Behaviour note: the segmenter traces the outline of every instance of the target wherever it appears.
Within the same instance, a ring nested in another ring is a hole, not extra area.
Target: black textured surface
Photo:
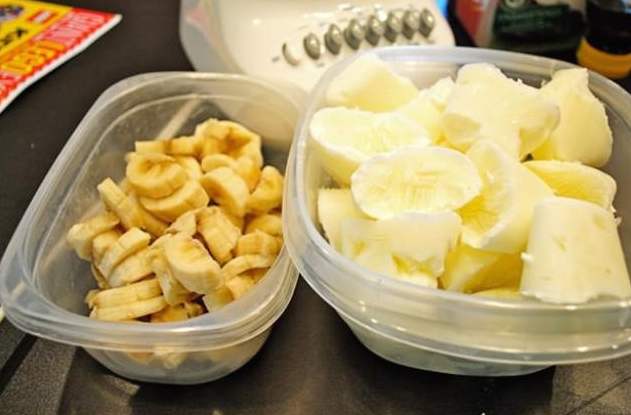
[[[431,373],[398,366],[376,357],[360,344],[337,315],[301,281],[293,300],[260,353],[234,374],[209,384],[193,386],[166,386],[127,381],[108,371],[82,350],[23,335],[6,321],[0,323],[0,414],[214,414],[363,414],[518,415],[614,415],[631,414],[631,357],[601,363],[552,368],[527,376],[508,378],[472,378]],[[122,13],[123,21],[84,52],[29,88],[0,117],[0,252],[4,251],[12,232],[46,172],[83,115],[102,91],[117,80],[142,72],[191,69],[178,41],[178,2],[163,0],[65,1],[78,6]],[[454,25],[459,44],[468,44],[466,36]],[[621,84],[630,89],[628,78]]]

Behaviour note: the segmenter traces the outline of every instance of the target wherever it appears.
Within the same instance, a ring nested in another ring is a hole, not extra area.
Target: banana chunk
[[[262,170],[259,182],[247,202],[247,211],[255,214],[262,214],[280,206],[282,202],[283,186],[283,176],[274,166],[265,166]]]
[[[67,235],[67,241],[75,250],[78,256],[83,259],[88,260],[92,257],[93,251],[93,240],[101,234],[106,233],[116,227],[119,223],[119,219],[115,214],[109,213],[104,213],[80,223],[73,225]]]
[[[221,271],[227,284],[230,279],[253,269],[270,267],[275,262],[275,257],[269,255],[249,254],[234,258],[222,267]]]
[[[258,254],[274,256],[280,251],[280,246],[276,238],[259,230],[255,230],[254,232],[243,235],[237,241],[235,249],[235,255],[237,257],[249,254]]]
[[[100,263],[96,264],[98,268],[104,276],[108,277],[111,273],[115,266],[122,262],[127,257],[149,246],[151,236],[137,228],[132,228],[117,239],[117,241],[110,245],[107,250],[106,250]]]
[[[202,159],[201,168],[204,173],[208,172],[220,167],[228,167],[235,171],[238,171],[238,165],[237,161],[230,157],[224,154],[211,154],[206,156]]]
[[[187,173],[183,167],[178,164],[174,158],[163,154],[153,153],[146,154],[132,154],[126,168],[126,177],[129,182],[134,188],[138,195],[154,198],[159,198],[167,196],[183,186],[188,179]]]
[[[89,307],[101,307],[99,308],[110,307],[132,303],[160,296],[162,292],[156,278],[151,279],[138,282],[122,287],[102,290],[85,299]]]
[[[225,284],[235,300],[239,298],[249,291],[254,287],[255,283],[251,278],[245,275],[239,275],[227,280]]]
[[[195,157],[191,156],[174,156],[176,163],[182,167],[186,173],[188,179],[193,180],[199,180],[203,174],[200,164]]]
[[[223,284],[221,269],[217,263],[210,255],[199,241],[187,235],[180,233],[166,240],[164,244],[164,254],[170,269],[176,279],[188,290],[196,293],[205,294],[214,290],[218,287]]]
[[[129,256],[117,265],[107,277],[107,281],[111,287],[120,287],[140,280],[145,277],[150,275],[152,272],[148,255],[148,249],[144,249]]]
[[[268,234],[274,236],[282,236],[282,221],[281,216],[269,213],[263,215],[257,216],[251,219],[247,224],[245,230],[245,234],[251,233],[257,230]]]
[[[127,230],[135,227],[140,229],[144,224],[141,216],[133,202],[130,199],[116,184],[112,179],[107,178],[96,187],[106,207],[118,216],[123,227]]]
[[[93,263],[90,267],[91,271],[92,274],[97,284],[98,288],[102,290],[110,288],[109,284],[107,280]]]
[[[196,216],[197,210],[188,211],[180,216],[167,228],[165,232],[171,234],[184,233],[192,237],[197,233],[197,220]]]
[[[194,136],[199,138],[201,141],[200,159],[203,160],[207,155],[222,153],[227,145],[225,140],[231,131],[230,126],[223,124],[216,119],[210,119],[202,123],[197,125],[195,131]]]
[[[234,298],[230,290],[224,284],[215,290],[206,294],[201,298],[206,308],[209,312],[216,310],[233,301]]]
[[[156,313],[152,314],[150,321],[153,323],[158,322],[172,322],[184,320],[198,316],[203,313],[203,308],[198,304],[191,302],[185,302],[177,305],[168,305],[164,308]]]
[[[236,226],[232,222],[217,205],[200,210],[197,215],[198,221],[198,229],[215,260],[222,264],[232,259],[231,251],[234,249],[241,234],[241,230]]]
[[[249,195],[249,191],[247,186],[243,179],[233,170],[227,167],[219,167],[205,174],[200,181],[204,189],[210,198],[223,207],[229,212],[237,216],[244,216],[246,212],[246,205]]]
[[[164,256],[164,252],[162,248],[155,248],[155,242],[151,249],[150,265],[157,278],[166,302],[170,305],[175,305],[186,301],[191,297],[191,293],[174,277]]]
[[[164,233],[169,225],[165,222],[160,219],[144,208],[138,199],[136,195],[132,193],[129,196],[129,198],[136,207],[141,217],[143,224],[142,229],[145,230],[154,236],[158,237]]]
[[[135,151],[140,154],[155,153],[160,153],[169,155],[192,156],[197,156],[201,149],[201,140],[196,137],[193,136],[189,137],[180,137],[172,139],[162,139],[142,141],[135,141]]]
[[[193,210],[207,205],[209,201],[208,196],[198,181],[193,180],[189,180],[179,189],[167,197],[156,199],[144,197],[140,197],[140,203],[149,211],[158,217],[166,221],[171,222],[175,221],[179,216],[190,210]]]
[[[146,300],[138,301],[133,303],[125,304],[109,307],[94,307],[90,314],[90,318],[94,318],[102,320],[113,321],[120,321],[131,320],[149,315],[157,312],[163,309],[167,304],[163,296],[158,296]]]
[[[248,157],[241,157],[236,160],[237,164],[236,172],[243,178],[244,182],[245,181],[249,191],[252,192],[256,187],[260,179],[261,175],[261,170],[253,159]]]

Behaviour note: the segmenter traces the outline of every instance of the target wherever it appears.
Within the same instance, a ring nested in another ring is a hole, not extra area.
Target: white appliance
[[[197,71],[242,73],[269,79],[279,84],[293,88],[297,86],[305,92],[309,92],[325,70],[333,63],[353,53],[387,45],[455,45],[453,33],[433,0],[388,0],[378,3],[368,0],[354,0],[347,2],[327,0],[183,0],[181,4],[180,23],[180,36],[186,53]]]

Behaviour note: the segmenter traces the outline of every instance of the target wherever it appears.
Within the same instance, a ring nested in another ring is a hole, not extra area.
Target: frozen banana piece
[[[209,197],[229,212],[237,216],[244,216],[246,212],[246,204],[249,196],[249,192],[246,184],[242,178],[233,170],[227,167],[219,167],[207,173],[205,173],[200,182]]]
[[[149,253],[148,249],[144,249],[127,257],[115,267],[107,277],[108,284],[112,287],[121,287],[128,284],[136,282],[152,273],[149,257]]]
[[[184,185],[188,179],[187,173],[183,167],[178,164],[174,158],[163,154],[155,153],[140,154],[136,153],[132,153],[126,168],[126,178],[133,187],[138,195],[154,198],[159,198],[167,196],[171,194]]]
[[[247,224],[244,233],[248,234],[258,230],[273,236],[278,236],[282,237],[282,220],[280,216],[275,214],[268,213],[263,215],[257,216],[251,219]]]
[[[206,250],[201,242],[187,235],[180,233],[166,240],[164,244],[163,252],[173,276],[188,290],[194,292],[201,294],[211,292],[224,283],[223,280],[221,269],[217,263]]]
[[[142,229],[145,230],[155,237],[162,235],[166,230],[169,225],[165,222],[144,208],[138,199],[137,195],[133,193],[129,194],[129,198],[136,207],[139,214],[140,214],[143,224]]]
[[[232,259],[231,251],[234,249],[241,234],[241,230],[236,226],[232,222],[217,205],[202,209],[197,213],[198,225],[198,229],[215,260],[222,264]]]
[[[272,256],[277,255],[281,247],[276,238],[259,230],[255,230],[254,232],[243,235],[238,239],[235,249],[235,256],[237,257],[249,254],[259,254]]]
[[[151,317],[150,322],[154,323],[157,322],[172,322],[184,320],[198,316],[203,314],[203,308],[199,304],[191,302],[186,302],[175,305],[168,305],[164,308],[156,313],[152,314]]]
[[[149,246],[149,244],[151,237],[148,233],[144,232],[137,228],[132,228],[117,239],[117,241],[110,245],[103,255],[102,261],[97,266],[103,275],[107,277],[110,275],[115,266],[122,262],[127,257]]]
[[[254,160],[248,157],[241,157],[236,160],[237,164],[237,170],[236,170],[246,183],[249,191],[252,192],[257,185],[261,176],[261,171]]]
[[[259,169],[263,166],[263,158],[261,150],[261,140],[258,135],[249,136],[249,141],[231,150],[228,150],[226,154],[230,156],[235,159],[239,159],[243,157],[249,158],[253,161],[255,166]],[[232,134],[230,137],[233,138]]]
[[[222,285],[215,290],[205,294],[202,298],[202,300],[206,308],[209,312],[216,310],[233,301],[234,298],[230,290],[224,285]]]
[[[98,287],[102,290],[105,289],[110,288],[106,278],[104,277],[98,269],[93,263],[90,267],[91,268],[91,272],[96,282]]]
[[[157,278],[166,302],[170,305],[175,305],[186,301],[191,297],[191,293],[174,277],[164,256],[164,252],[162,248],[156,247],[154,242],[151,249],[150,265]]]
[[[199,210],[190,210],[180,216],[167,228],[165,232],[171,234],[184,233],[192,237],[197,233],[197,220],[196,215]]]
[[[189,180],[179,189],[167,197],[157,199],[142,197],[140,199],[141,204],[149,211],[158,217],[169,222],[175,221],[179,216],[190,210],[193,210],[207,205],[209,201],[208,196],[198,181],[193,180]]]
[[[176,163],[182,167],[186,173],[188,179],[193,180],[199,180],[203,174],[200,164],[195,157],[191,156],[174,156]]]
[[[122,287],[98,291],[85,299],[90,308],[97,307],[101,308],[117,306],[136,302],[160,296],[161,292],[157,279],[153,278],[135,283]]]
[[[197,125],[195,131],[194,136],[199,138],[201,141],[200,159],[203,160],[207,155],[222,153],[227,145],[225,140],[230,133],[231,129],[230,126],[223,124],[216,119],[210,119]]]
[[[135,205],[130,199],[116,184],[112,179],[107,178],[96,187],[106,207],[119,217],[122,226],[127,230],[135,227],[140,228],[144,225],[142,218]]]
[[[169,155],[190,156],[197,156],[201,150],[202,142],[198,137],[190,136],[192,137],[180,137],[172,139],[162,139],[142,141],[135,141],[135,151],[140,154],[155,153],[160,153]]]
[[[228,167],[235,171],[238,171],[238,166],[237,161],[230,157],[224,154],[211,154],[206,156],[202,159],[201,166],[203,172],[206,173],[220,167]]]
[[[114,213],[104,213],[97,216],[72,226],[67,235],[67,241],[75,250],[78,256],[83,259],[88,260],[92,257],[93,245],[93,240],[101,234],[106,233],[116,227],[119,223],[119,219]]]
[[[245,275],[238,275],[233,277],[226,281],[225,285],[233,296],[235,300],[239,298],[249,291],[254,287],[255,283],[251,278]]]
[[[265,166],[262,170],[259,182],[247,201],[247,208],[248,212],[256,214],[262,214],[280,206],[282,202],[283,186],[283,176],[274,166]]]
[[[275,257],[269,255],[249,254],[234,258],[223,266],[221,270],[225,280],[226,284],[230,279],[253,269],[270,267],[275,262]]]
[[[109,307],[94,307],[90,313],[90,317],[102,320],[113,321],[121,321],[130,320],[146,316],[157,312],[163,309],[167,304],[163,296],[159,296],[148,299],[139,301],[133,303],[125,304]]]

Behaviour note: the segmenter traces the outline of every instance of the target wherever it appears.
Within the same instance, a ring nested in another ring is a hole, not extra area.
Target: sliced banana
[[[128,181],[134,188],[138,195],[154,198],[159,198],[167,196],[183,186],[188,179],[187,171],[172,157],[163,154],[153,153],[142,154],[134,153],[131,156],[126,168],[126,176]]]
[[[258,254],[274,256],[279,253],[280,247],[275,237],[272,236],[259,230],[255,230],[254,232],[243,235],[238,238],[234,251],[236,257],[249,254]]]
[[[402,212],[415,212],[424,213],[452,211],[460,208],[480,193],[483,183],[472,161],[460,152],[441,147],[420,147],[409,146],[384,154],[375,156],[365,162],[356,170],[351,179],[351,190],[355,201],[360,209],[368,216],[380,219],[387,219]]]
[[[196,293],[205,294],[214,290],[218,287],[223,284],[223,279],[221,269],[217,263],[206,250],[201,242],[187,235],[180,233],[166,240],[164,244],[164,254],[173,275],[185,288]]]
[[[181,215],[168,227],[165,232],[173,234],[184,233],[192,237],[197,233],[197,218],[196,216],[199,210],[191,210]]]
[[[231,251],[234,249],[241,234],[241,230],[236,226],[232,222],[217,205],[201,209],[197,214],[198,223],[197,227],[214,259],[222,265],[232,259]]]
[[[227,167],[220,167],[204,174],[200,182],[203,187],[210,198],[223,207],[229,212],[237,216],[244,216],[246,212],[246,205],[249,195],[249,191],[247,186],[243,179],[233,170]]]
[[[278,237],[278,236],[282,237],[282,220],[280,216],[275,214],[268,213],[266,214],[257,216],[251,219],[246,225],[244,233],[248,234],[258,230],[273,236]]]
[[[210,119],[196,126],[194,136],[201,139],[200,159],[203,160],[207,155],[222,153],[227,145],[225,140],[229,135],[231,130],[230,126],[226,125],[215,119]]]
[[[241,157],[236,160],[237,163],[236,170],[246,183],[247,187],[250,192],[254,190],[258,183],[261,176],[261,171],[254,160],[249,157]]]
[[[230,279],[236,276],[244,273],[252,269],[262,268],[266,268],[271,266],[275,260],[275,256],[256,254],[250,254],[237,257],[233,259],[224,265],[221,270],[222,273],[226,282]]]
[[[230,290],[224,285],[222,285],[215,290],[206,294],[201,298],[206,308],[209,312],[216,310],[233,301],[234,298]]]
[[[144,232],[137,228],[132,228],[122,235],[112,244],[108,248],[103,255],[101,262],[97,265],[102,274],[108,278],[115,266],[122,262],[125,258],[149,246],[149,244],[151,237],[148,233]]]
[[[157,312],[167,306],[167,304],[163,296],[160,296],[132,303],[119,305],[110,307],[93,307],[90,317],[102,320],[113,321],[122,321],[131,320],[149,315]]]
[[[154,242],[151,249],[150,265],[153,272],[155,273],[166,302],[170,305],[175,305],[186,301],[191,297],[191,293],[174,277],[164,255],[163,249],[156,247]],[[166,241],[167,238],[162,241]]]
[[[127,230],[136,227],[141,228],[144,224],[141,216],[133,202],[130,199],[116,184],[112,179],[107,178],[96,187],[106,207],[118,216],[123,227]]]
[[[107,280],[94,264],[93,262],[90,266],[91,272],[96,282],[98,287],[102,290],[110,288],[109,284],[108,284]]]
[[[107,277],[107,281],[111,287],[119,287],[136,282],[149,275],[152,273],[152,269],[150,265],[149,253],[148,249],[144,249],[128,256],[117,265]]]
[[[228,289],[232,295],[235,300],[239,298],[249,291],[254,287],[255,283],[251,278],[245,275],[238,275],[231,278],[225,282],[225,285]]]
[[[179,189],[167,197],[157,199],[142,197],[140,199],[141,204],[149,211],[158,217],[166,221],[171,222],[175,221],[178,217],[188,211],[203,207],[207,205],[209,201],[209,197],[198,181],[193,180],[189,180]]]
[[[170,155],[191,156],[197,156],[201,149],[202,141],[197,137],[191,136],[193,137],[180,137],[172,139],[162,139],[142,141],[135,141],[135,151],[140,154],[159,153]]]
[[[318,219],[330,244],[337,250],[341,251],[340,222],[346,218],[353,218],[368,219],[368,217],[358,208],[353,199],[350,189],[327,189],[323,188],[318,190],[317,211],[318,209]]]
[[[141,281],[119,288],[111,288],[106,290],[102,290],[90,297],[87,301],[89,307],[109,307],[136,302],[156,297],[161,295],[161,290],[159,285],[157,279],[153,278],[147,280]]]
[[[172,322],[186,320],[203,314],[203,308],[199,304],[191,302],[187,302],[179,304],[173,305],[168,305],[158,312],[151,315],[150,322],[154,323],[159,322]]]
[[[262,169],[259,182],[247,201],[247,212],[255,214],[262,214],[281,206],[283,190],[283,176],[274,166],[266,166]]]
[[[101,234],[106,233],[114,228],[119,224],[119,220],[118,216],[112,213],[104,213],[97,216],[72,226],[67,235],[67,241],[75,250],[79,257],[89,261],[93,254],[93,240]]]
[[[201,166],[203,172],[205,173],[220,167],[228,167],[234,170],[234,171],[238,171],[238,165],[236,161],[231,157],[224,154],[211,154],[206,156],[202,159]]]
[[[163,234],[169,225],[165,222],[144,208],[138,199],[137,194],[131,193],[129,197],[139,213],[143,223],[142,229],[147,231],[155,237],[158,237]]]
[[[176,163],[182,167],[190,180],[199,180],[203,174],[200,164],[195,157],[191,156],[174,156]]]

